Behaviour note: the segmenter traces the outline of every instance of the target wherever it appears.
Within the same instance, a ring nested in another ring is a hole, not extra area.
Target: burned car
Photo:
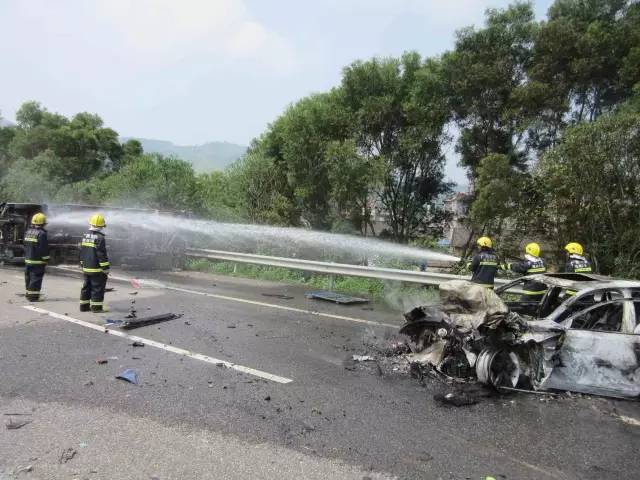
[[[480,382],[500,387],[540,390],[561,390],[616,397],[640,399],[640,282],[616,279],[590,274],[542,274],[520,278],[493,291],[465,281],[451,281],[440,286],[440,304],[418,307],[405,314],[406,324],[399,330],[412,338],[414,346],[410,361],[430,367],[443,374],[455,377],[477,378]],[[525,282],[532,279],[546,285],[546,293],[539,302],[521,300],[520,289]]]

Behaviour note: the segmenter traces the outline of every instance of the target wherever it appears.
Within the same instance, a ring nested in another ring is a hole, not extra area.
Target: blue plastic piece
[[[120,379],[136,385],[139,383],[138,375],[137,372],[132,369],[126,369],[115,378]]]

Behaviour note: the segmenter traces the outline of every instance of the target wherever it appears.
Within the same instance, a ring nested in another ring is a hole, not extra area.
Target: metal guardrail
[[[443,273],[414,271],[386,268],[369,267],[355,265],[286,258],[215,250],[195,249],[187,249],[186,253],[187,257],[201,258],[280,267],[327,274],[373,278],[403,282],[437,286],[441,283],[451,280],[469,280],[471,276],[465,276]],[[503,279],[496,279],[496,284],[508,283]]]

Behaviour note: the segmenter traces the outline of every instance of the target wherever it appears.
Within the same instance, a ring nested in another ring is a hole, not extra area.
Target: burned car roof
[[[524,279],[530,279],[535,280],[549,286],[556,286],[570,289],[578,291],[588,289],[617,288],[640,288],[640,281],[620,279],[596,274],[572,273],[546,273],[527,276],[518,278],[509,283],[496,288],[496,292],[501,292],[508,289],[515,283],[519,283]]]

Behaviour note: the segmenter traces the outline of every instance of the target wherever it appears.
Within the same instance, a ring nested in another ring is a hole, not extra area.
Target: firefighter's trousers
[[[45,272],[45,265],[25,265],[25,272],[26,299],[30,301],[38,301],[40,298],[40,293]]]
[[[92,273],[90,274],[84,273],[84,280],[80,297],[80,311],[102,312],[104,305],[104,298],[108,275],[101,273]]]

